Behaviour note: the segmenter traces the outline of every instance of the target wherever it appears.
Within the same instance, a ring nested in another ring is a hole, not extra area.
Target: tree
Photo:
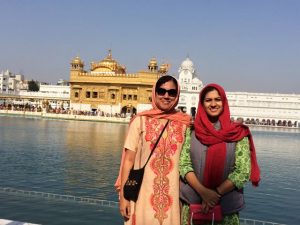
[[[34,91],[35,92],[39,91],[39,86],[37,82],[33,80],[32,80],[28,82],[28,90],[30,91]]]

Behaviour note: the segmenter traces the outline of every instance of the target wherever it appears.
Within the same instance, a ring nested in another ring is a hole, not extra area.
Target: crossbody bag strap
[[[139,150],[138,148],[139,156],[139,168],[141,168],[142,154],[141,148],[142,150],[143,148],[143,119],[141,115],[140,117],[140,129],[139,144]]]
[[[147,164],[153,153],[159,141],[167,126],[169,122],[169,120],[168,120],[165,125],[161,133],[160,134],[160,135],[157,140],[153,148],[152,149],[152,150],[144,166],[143,165],[143,169]]]

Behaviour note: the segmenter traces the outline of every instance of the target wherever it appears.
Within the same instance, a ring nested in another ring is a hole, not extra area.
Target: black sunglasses
[[[158,88],[156,91],[157,94],[161,96],[164,96],[167,92],[169,96],[172,97],[176,97],[177,95],[177,90],[175,89],[171,89],[167,90],[163,88]]]

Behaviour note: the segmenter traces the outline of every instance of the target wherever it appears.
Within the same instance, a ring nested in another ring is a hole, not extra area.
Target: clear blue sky
[[[69,80],[69,71],[71,59],[78,55],[82,58],[86,65],[84,69],[89,70],[91,61],[101,61],[107,54],[108,49],[112,49],[113,57],[121,64],[127,66],[127,72],[136,72],[146,68],[151,57],[156,57],[159,63],[166,62],[171,64],[170,74],[176,74],[182,61],[189,56],[194,63],[198,76],[205,84],[213,82],[221,84],[228,91],[239,91],[285,93],[293,93],[300,94],[300,0],[188,0],[184,1],[168,0],[123,0],[118,1],[114,0],[102,1],[96,0],[0,0],[0,71],[8,69],[15,73],[22,72],[26,78],[54,83],[61,78]]]

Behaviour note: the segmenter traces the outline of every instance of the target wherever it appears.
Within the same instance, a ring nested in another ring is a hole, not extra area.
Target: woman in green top
[[[189,204],[193,204],[197,203],[202,205],[202,212],[206,213],[218,204],[222,206],[223,220],[214,224],[224,224],[232,225],[239,224],[239,211],[244,207],[243,188],[244,184],[250,179],[253,185],[257,186],[260,179],[260,174],[258,165],[256,159],[256,155],[251,133],[248,127],[240,123],[235,123],[230,120],[230,116],[228,102],[223,88],[216,84],[209,84],[200,92],[200,98],[194,125],[194,130],[187,129],[186,138],[180,158],[180,172],[182,180],[180,195],[183,204],[182,211],[182,225],[190,224],[191,219],[191,215],[189,211]],[[202,224],[210,224],[212,223],[204,220]]]

